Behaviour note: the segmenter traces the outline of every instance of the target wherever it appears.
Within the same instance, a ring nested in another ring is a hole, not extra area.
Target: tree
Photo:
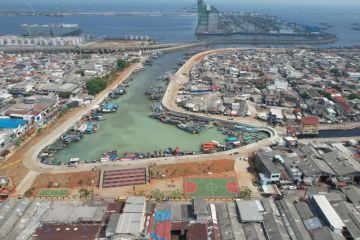
[[[178,190],[171,191],[170,195],[169,197],[173,199],[175,199],[182,198],[183,194],[180,190],[176,189]]]
[[[305,99],[308,99],[310,97],[308,93],[305,91],[301,93],[301,97]]]
[[[107,81],[105,79],[98,77],[92,79],[88,81],[87,81],[86,85],[87,91],[88,89],[89,94],[94,95],[98,94],[100,92],[105,89],[106,85],[107,85]]]
[[[158,189],[154,189],[156,190],[151,191],[151,198],[155,198],[158,202],[158,200],[163,200],[165,198],[165,194]]]
[[[71,95],[71,92],[59,92],[58,94],[60,98],[67,99],[69,99]]]
[[[85,71],[83,70],[78,70],[74,73],[79,74],[83,77],[84,75],[85,77]]]
[[[125,68],[129,66],[129,62],[125,60],[121,59],[118,59],[117,62],[117,69],[120,71],[124,70]]]
[[[325,94],[324,92],[324,97],[330,100],[331,98],[331,94],[327,92]]]
[[[33,195],[35,188],[36,187],[32,187],[28,189],[24,194],[25,197],[31,197]]]
[[[359,99],[360,101],[360,95],[358,94],[353,93],[349,95],[348,98],[350,100]]]
[[[78,193],[79,193],[80,198],[83,199],[92,199],[93,197],[93,189],[81,188]]]
[[[245,199],[250,199],[252,191],[247,187],[244,187],[240,189],[240,198]]]
[[[334,76],[339,77],[342,75],[340,70],[337,68],[333,68],[330,70],[330,74],[331,72]]]

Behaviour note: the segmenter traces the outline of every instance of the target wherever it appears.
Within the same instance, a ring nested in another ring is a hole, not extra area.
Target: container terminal
[[[325,38],[328,34],[321,31],[319,27],[307,25],[300,25],[280,19],[278,17],[261,14],[253,12],[231,11],[221,11],[211,5],[206,3],[202,0],[198,0],[197,4],[198,16],[198,23],[196,31],[196,35],[228,35],[237,34],[266,35],[295,36]]]

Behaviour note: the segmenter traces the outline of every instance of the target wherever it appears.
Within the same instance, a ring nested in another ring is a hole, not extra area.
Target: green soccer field
[[[41,189],[37,195],[37,196],[42,197],[65,197],[69,195],[70,191],[67,189]]]
[[[219,198],[232,198],[237,197],[239,193],[239,189],[235,178],[187,178],[184,182],[184,192],[186,196],[191,197],[198,197]]]

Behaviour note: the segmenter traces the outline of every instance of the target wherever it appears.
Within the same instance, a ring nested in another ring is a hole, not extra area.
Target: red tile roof
[[[337,90],[332,88],[328,88],[324,90],[325,93],[336,94],[337,92]]]
[[[305,116],[307,117],[303,117],[301,120],[301,122],[305,125],[318,125],[319,123],[319,117],[315,116]]]
[[[345,102],[340,102],[337,104],[339,104],[345,113],[349,113],[352,112],[352,108]]]
[[[333,96],[332,98],[335,102],[340,103],[346,102],[345,98],[342,96]]]

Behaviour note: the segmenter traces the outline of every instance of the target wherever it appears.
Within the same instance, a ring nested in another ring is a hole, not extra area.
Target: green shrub
[[[106,85],[107,85],[107,81],[105,79],[98,77],[92,79],[88,81],[87,80],[86,87],[87,89],[89,94],[94,95],[98,94],[100,92],[105,89]]]

